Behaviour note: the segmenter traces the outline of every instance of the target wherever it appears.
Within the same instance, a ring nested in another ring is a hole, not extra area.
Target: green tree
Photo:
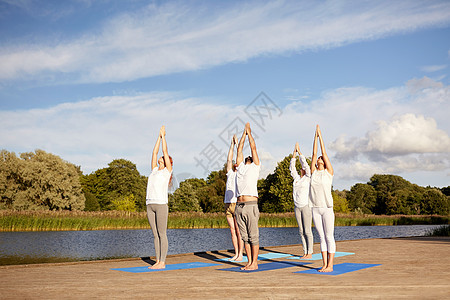
[[[259,205],[262,212],[268,212],[272,213],[279,212],[290,212],[294,211],[293,195],[293,179],[290,174],[289,167],[292,155],[288,155],[281,161],[277,165],[273,173],[268,175],[265,179],[258,181]],[[297,158],[296,163],[297,170],[300,174],[301,164]]]
[[[82,180],[82,184],[86,191],[88,191],[95,196],[100,206],[100,210],[107,210],[114,209],[113,201],[132,195],[135,202],[136,209],[143,212],[145,209],[147,177],[140,175],[135,164],[130,161],[123,159],[115,159],[105,168],[100,169],[88,175],[83,176]]]
[[[226,166],[224,168],[218,171],[212,171],[208,176],[206,180],[206,186],[199,188],[197,192],[198,199],[203,212],[222,212],[224,208],[224,203],[223,205],[225,191],[226,187]]]
[[[202,209],[199,203],[199,199],[197,193],[199,189],[206,186],[206,181],[202,179],[192,178],[184,180],[179,186],[172,195],[169,195],[169,212],[182,211],[188,211],[201,212]]]
[[[443,194],[439,189],[433,188],[427,188],[423,194],[421,200],[422,213],[427,214],[449,215],[450,201],[449,197]]]
[[[137,207],[136,208],[136,203],[135,198],[133,194],[128,194],[130,195],[120,197],[113,200],[112,201],[112,208],[113,210],[124,211],[135,212]]]
[[[347,200],[345,196],[345,193],[342,193],[338,191],[332,191],[333,203],[333,208],[334,212],[347,213],[350,211],[349,209]]]
[[[80,183],[81,170],[74,165],[63,160],[59,157],[41,150],[21,154],[19,160],[14,153],[10,153],[3,149],[1,153],[0,172],[0,183],[1,201],[6,208],[22,209],[79,210],[84,209],[85,199]]]
[[[349,209],[352,211],[359,211],[366,214],[370,214],[374,212],[374,209],[376,205],[377,194],[373,186],[366,184],[361,183],[357,183],[351,187],[350,191],[348,192],[346,196],[348,203]]]

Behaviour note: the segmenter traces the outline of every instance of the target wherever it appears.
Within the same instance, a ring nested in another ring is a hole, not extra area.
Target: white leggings
[[[325,252],[334,253],[336,252],[336,246],[334,236],[334,225],[335,217],[333,207],[327,208],[317,207],[313,207],[312,212],[314,223],[320,237],[320,244],[321,252]]]

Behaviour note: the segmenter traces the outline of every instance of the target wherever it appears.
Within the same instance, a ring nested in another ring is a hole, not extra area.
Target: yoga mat
[[[336,276],[334,275],[339,275],[355,271],[373,267],[381,265],[382,264],[373,264],[351,263],[342,263],[333,266],[333,272],[327,272],[329,273],[321,272],[317,272],[320,268],[302,271],[293,272],[295,273],[308,274],[327,275]]]
[[[198,262],[192,262],[190,263],[186,263],[172,264],[166,265],[166,269],[148,269],[148,266],[139,267],[119,268],[115,268],[110,270],[114,270],[127,272],[134,273],[141,273],[150,272],[165,271],[174,270],[189,269],[205,267],[216,266],[221,264],[208,263]]]
[[[322,257],[321,253],[316,253],[314,254],[313,254],[311,259],[300,259],[303,260],[321,260],[322,258]],[[340,257],[349,255],[353,255],[356,253],[344,252],[336,252],[334,257]],[[288,258],[289,259],[294,259],[299,260],[300,258],[300,256],[293,256]]]
[[[225,271],[229,271],[238,272],[249,273],[265,271],[278,269],[282,269],[292,267],[300,266],[310,264],[312,263],[307,262],[302,262],[283,261],[279,261],[275,262],[272,262],[259,264],[257,270],[240,270],[241,266],[222,269],[218,270]]]
[[[265,260],[281,258],[289,256],[291,256],[291,254],[281,253],[264,253],[266,254],[262,254],[258,255],[258,260]],[[230,261],[229,258],[223,258],[221,259],[215,259],[215,261]],[[247,262],[248,261],[247,256],[244,256],[242,261],[236,261],[236,262]],[[235,262],[234,260],[230,262]]]

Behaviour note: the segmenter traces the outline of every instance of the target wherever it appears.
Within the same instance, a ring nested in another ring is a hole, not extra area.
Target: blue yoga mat
[[[266,254],[262,254],[258,255],[258,260],[265,260],[281,258],[289,256],[291,256],[291,254],[281,253],[264,253]],[[215,259],[215,261],[230,261],[229,258],[223,258],[221,259]],[[240,262],[247,262],[248,260],[247,256],[244,256],[242,261],[237,261]],[[234,262],[236,261],[232,261],[230,262]]]
[[[241,266],[222,269],[218,270],[225,271],[229,271],[238,272],[249,273],[265,271],[278,269],[282,269],[292,267],[296,267],[306,265],[312,263],[307,262],[303,262],[283,261],[279,261],[275,262],[272,262],[259,264],[257,270],[240,270]]]
[[[189,269],[207,267],[221,265],[219,264],[210,263],[196,262],[193,262],[189,263],[183,263],[166,265],[166,269],[148,269],[148,266],[139,267],[121,268],[115,268],[110,270],[114,270],[127,272],[134,273],[143,273],[150,272],[165,271],[174,270]]]
[[[327,275],[336,276],[334,275],[339,275],[359,270],[373,267],[381,265],[382,264],[373,264],[351,263],[342,263],[333,266],[333,272],[327,272],[329,273],[321,272],[317,272],[320,268],[302,271],[293,272],[295,273],[308,274]]]
[[[322,257],[321,253],[315,253],[317,254],[313,254],[311,259],[300,259],[303,260],[321,260],[322,258]],[[344,252],[336,252],[334,257],[340,257],[349,255],[353,255],[356,253]],[[300,258],[300,256],[291,256],[293,257],[289,257],[289,259],[295,259],[299,260]]]

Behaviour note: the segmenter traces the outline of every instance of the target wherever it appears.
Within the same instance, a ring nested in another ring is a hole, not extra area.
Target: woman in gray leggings
[[[299,228],[304,253],[301,259],[311,259],[313,252],[313,236],[311,227],[312,223],[312,215],[311,208],[309,205],[309,192],[310,186],[311,170],[307,162],[305,156],[301,153],[298,142],[296,143],[289,167],[291,175],[293,178],[293,195],[295,210],[295,214]],[[300,174],[297,172],[296,165],[296,155],[298,153],[302,168]]]
[[[152,171],[148,179],[146,199],[147,215],[154,237],[154,242],[156,257],[156,263],[148,269],[165,269],[165,261],[168,250],[167,228],[168,212],[168,187],[171,183],[172,179],[172,171],[173,161],[171,157],[169,156],[165,136],[165,127],[162,126],[159,133],[158,138],[153,150],[151,163]],[[160,144],[161,142],[163,155],[157,160]]]

